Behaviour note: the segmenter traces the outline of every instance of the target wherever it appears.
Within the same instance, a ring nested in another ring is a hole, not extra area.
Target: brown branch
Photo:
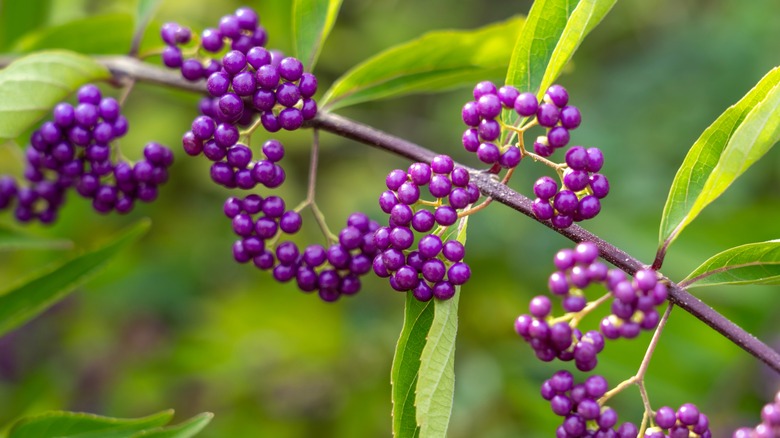
[[[489,174],[470,169],[473,180],[483,194],[525,215],[575,242],[590,241],[598,246],[602,257],[632,276],[639,269],[646,267],[640,261],[597,236],[577,225],[564,229],[558,229],[548,221],[539,221],[532,213],[531,200],[493,179]],[[762,361],[776,371],[780,372],[780,354],[669,279],[664,277],[669,284],[670,301],[702,321],[749,353]],[[305,125],[310,128],[317,128],[417,161],[430,162],[437,153],[424,147],[344,117],[329,113],[321,113]],[[148,64],[127,56],[95,57],[101,63],[106,66],[118,81],[134,80],[205,93],[204,81],[192,83],[185,80],[176,72]],[[7,65],[14,58],[0,57],[0,67]]]

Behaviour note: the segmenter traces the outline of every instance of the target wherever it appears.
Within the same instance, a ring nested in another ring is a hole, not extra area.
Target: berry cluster
[[[161,29],[161,36],[166,45],[162,53],[162,60],[167,67],[180,69],[183,77],[191,81],[208,78],[212,74],[220,70],[222,66],[218,60],[208,59],[206,65],[198,59],[204,56],[197,54],[200,49],[206,52],[215,53],[222,51],[227,42],[232,49],[247,54],[252,47],[264,46],[267,40],[266,30],[260,25],[257,13],[251,8],[243,7],[236,10],[234,14],[222,17],[217,28],[209,28],[204,30],[201,36],[200,45],[191,50],[182,50],[182,46],[188,44],[192,38],[192,33],[190,29],[173,22],[164,24]],[[185,51],[189,51],[194,56],[184,59]]]
[[[373,233],[380,225],[361,213],[354,213],[347,219],[347,225],[339,234],[339,240],[328,248],[315,244],[307,246],[302,252],[293,241],[276,242],[279,231],[289,234],[296,233],[302,226],[301,216],[293,210],[285,211],[284,201],[275,195],[264,198],[252,193],[243,199],[229,198],[224,205],[224,212],[233,222],[233,230],[242,238],[233,244],[234,259],[240,263],[252,261],[257,268],[272,271],[273,278],[281,283],[295,279],[299,289],[305,292],[317,291],[323,301],[334,301],[342,295],[352,295],[358,292],[361,286],[359,277],[371,271],[371,262],[376,252],[373,243]]]
[[[569,98],[567,90],[559,85],[552,85],[546,92],[541,102],[530,92],[520,93],[515,87],[508,85],[498,88],[490,81],[477,83],[473,91],[474,100],[466,103],[461,110],[462,121],[470,127],[462,135],[462,144],[467,151],[476,153],[479,160],[492,166],[496,172],[501,168],[515,168],[526,153],[522,137],[517,145],[496,143],[501,139],[503,127],[511,131],[507,137],[511,139],[515,132],[521,136],[530,127],[536,124],[546,128],[546,135],[538,137],[533,146],[536,158],[555,168],[559,175],[562,187],[550,177],[541,177],[534,185],[535,200],[533,204],[533,212],[539,220],[551,220],[553,225],[559,228],[570,227],[572,223],[594,218],[601,211],[601,201],[609,193],[609,181],[599,172],[604,164],[603,153],[597,148],[571,147],[565,155],[565,164],[556,164],[539,157],[549,157],[558,149],[566,147],[570,140],[570,132],[581,124],[581,114],[577,107],[568,104]],[[498,119],[503,109],[514,110],[517,114],[525,118],[523,127],[519,128],[502,126]]]
[[[603,155],[598,148],[585,148],[581,146],[574,146],[568,150],[565,156],[566,165],[562,174],[562,185],[559,190],[558,182],[544,175],[535,182],[533,189],[536,198],[533,203],[532,209],[536,217],[541,220],[551,220],[552,224],[559,228],[567,228],[574,222],[595,218],[601,210],[601,201],[609,192],[609,181],[603,174],[597,173],[602,167],[604,160]]]
[[[546,319],[551,311],[551,302],[547,296],[537,296],[531,300],[529,307],[530,315],[525,314],[518,317],[515,322],[515,331],[529,343],[540,360],[548,362],[557,358],[563,361],[569,361],[574,360],[577,368],[582,371],[591,371],[597,366],[597,355],[604,349],[605,341],[601,333],[595,330],[589,331],[584,334],[577,328],[572,328],[568,321],[557,321],[548,323]]]
[[[514,145],[500,145],[496,143],[501,137],[501,125],[497,118],[501,113],[502,109],[512,109],[520,99],[520,93],[515,87],[507,85],[497,89],[493,82],[484,81],[477,84],[473,90],[474,101],[470,101],[463,106],[461,114],[463,122],[469,127],[462,136],[462,144],[467,151],[476,153],[479,160],[486,164],[497,164],[504,168],[514,168],[520,163],[522,156],[520,149]],[[530,93],[523,93],[524,96]]]
[[[761,420],[763,421],[753,428],[743,427],[736,430],[733,434],[733,438],[773,438],[780,437],[780,391],[775,396],[774,401],[765,405],[761,411]]]
[[[28,184],[24,186],[18,185],[14,178],[8,176],[0,177],[0,208],[9,208],[16,200],[15,215],[20,222],[28,222],[36,219],[43,223],[50,223],[56,220],[59,209],[64,203],[67,190],[73,186],[81,196],[92,200],[93,208],[100,213],[107,213],[114,210],[120,213],[132,211],[135,200],[150,202],[157,198],[157,187],[168,180],[168,170],[173,161],[173,154],[169,149],[157,143],[148,143],[144,149],[144,159],[132,164],[122,160],[112,160],[111,142],[125,135],[128,129],[127,119],[121,115],[120,104],[112,97],[102,97],[100,89],[96,85],[88,84],[78,89],[76,106],[63,102],[54,107],[52,119],[43,123],[33,134],[25,155],[26,165],[24,176]]]
[[[467,170],[456,166],[450,156],[438,155],[430,163],[413,163],[406,171],[399,169],[391,171],[386,178],[387,190],[380,195],[379,202],[380,208],[389,215],[389,226],[378,228],[374,234],[374,244],[379,252],[373,260],[373,270],[378,276],[389,279],[391,287],[398,291],[411,291],[418,300],[427,301],[434,297],[444,300],[452,297],[455,293],[455,287],[466,283],[471,275],[470,267],[463,261],[465,250],[462,244],[456,240],[443,239],[446,230],[458,221],[458,210],[462,210],[479,199],[480,194],[476,185],[469,181],[470,176]],[[421,190],[426,187],[435,200],[431,201],[423,200]],[[414,231],[424,234],[419,240],[416,249],[412,249],[416,240]]]
[[[551,317],[552,304],[548,296],[538,296],[532,299],[529,306],[530,314],[520,315],[515,322],[515,331],[532,346],[538,358],[547,362],[557,358],[566,361],[574,359],[578,369],[590,372],[597,364],[596,356],[604,348],[604,339],[635,338],[642,329],[649,330],[655,328],[660,318],[656,307],[665,301],[668,293],[666,285],[658,281],[655,271],[647,269],[638,271],[633,280],[629,280],[622,271],[615,269],[609,270],[606,265],[598,260],[599,252],[597,246],[590,242],[582,242],[573,249],[562,249],[555,254],[554,263],[557,269],[548,279],[548,287],[550,292],[561,297],[565,315],[556,319]],[[586,309],[587,301],[583,291],[592,284],[605,284],[613,300],[611,306],[612,314],[602,320],[599,331],[591,331],[583,334],[573,326],[593,308]]]
[[[194,143],[203,143],[212,138],[223,150],[238,142],[238,134],[226,126],[221,129],[227,132],[220,134],[220,125],[233,125],[250,126],[259,115],[259,121],[268,132],[276,132],[282,129],[293,131],[317,114],[317,104],[311,97],[317,92],[317,79],[312,73],[304,73],[301,61],[293,57],[285,57],[281,52],[264,48],[267,36],[263,27],[258,25],[258,15],[251,8],[239,8],[234,15],[228,15],[221,18],[218,29],[205,29],[199,46],[207,52],[208,65],[204,66],[202,61],[192,58],[182,62],[169,62],[164,52],[163,61],[168,67],[181,68],[183,76],[190,80],[207,79],[206,87],[213,100],[202,102],[201,111],[204,115],[192,131]],[[189,40],[190,30],[175,23],[166,23],[161,30],[162,39],[168,44],[167,49],[177,61],[181,61],[181,52],[175,43]],[[223,49],[226,40],[231,42],[231,50],[218,59],[212,57]],[[199,153],[197,145],[192,145],[192,155]]]
[[[657,410],[655,416],[655,427],[651,427],[646,430],[645,437],[650,438],[693,437],[710,438],[712,434],[709,428],[709,421],[707,416],[699,411],[697,407],[690,403],[684,403],[676,412],[673,408],[666,406],[662,407]]]
[[[555,414],[564,417],[564,422],[556,429],[556,436],[560,438],[597,437],[636,438],[639,432],[637,426],[627,421],[616,428],[618,417],[616,411],[609,407],[602,407],[598,401],[609,389],[606,379],[599,375],[590,376],[582,383],[575,384],[573,375],[567,371],[563,370],[557,372],[549,379],[544,382],[541,389],[542,397],[549,402],[552,410]]]
[[[635,273],[633,280],[627,278],[623,272],[618,270],[611,270],[607,275],[606,285],[614,299],[611,305],[612,314],[603,319],[600,326],[602,332],[608,339],[627,338],[634,338],[643,330],[653,330],[659,322],[660,316],[656,308],[666,300],[668,293],[666,285],[658,281],[656,272],[649,269],[642,269]]]
[[[562,85],[551,85],[545,94],[542,102],[538,102],[535,96],[530,93],[523,93],[515,103],[515,109],[520,116],[527,117],[535,117],[537,123],[547,129],[546,135],[538,137],[534,144],[534,152],[543,157],[551,156],[555,150],[565,147],[570,139],[569,131],[578,127],[581,122],[581,114],[577,107],[568,105],[569,97],[567,90]]]
[[[261,148],[262,156],[255,157],[248,140],[255,129],[261,125],[269,134],[282,130],[294,131],[317,114],[317,104],[312,98],[317,90],[317,79],[313,74],[304,72],[301,60],[264,48],[268,36],[251,8],[239,8],[235,14],[222,17],[217,29],[207,29],[202,33],[199,47],[195,49],[215,54],[221,52],[228,41],[231,49],[217,60],[207,54],[208,65],[194,58],[183,61],[179,45],[188,43],[191,31],[172,22],[164,25],[160,34],[168,45],[162,59],[168,67],[181,68],[182,74],[188,80],[206,79],[206,87],[210,96],[200,100],[200,113],[182,139],[183,149],[190,156],[203,155],[213,163],[210,172],[213,181],[223,187],[250,190],[260,185],[273,190],[284,183],[287,175],[280,163],[285,154],[283,143],[275,139],[266,140]],[[224,204],[224,214],[232,220],[232,229],[241,238],[233,243],[233,258],[240,263],[252,262],[259,269],[272,271],[273,278],[281,283],[294,280],[303,292],[317,292],[324,301],[334,301],[342,295],[353,295],[361,289],[360,276],[370,272],[376,252],[373,235],[380,225],[361,213],[352,214],[338,236],[338,241],[327,248],[314,244],[302,249],[292,241],[277,242],[282,234],[294,234],[302,228],[302,218],[296,210],[287,210],[281,196],[250,194],[242,198],[230,197]],[[250,127],[242,133],[238,127]]]

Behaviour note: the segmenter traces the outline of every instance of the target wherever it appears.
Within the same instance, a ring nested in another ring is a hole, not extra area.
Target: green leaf
[[[579,2],[575,0],[535,0],[529,12],[524,29],[517,38],[507,72],[506,83],[515,86],[522,91],[533,91],[538,90],[554,52],[560,41],[568,20]]]
[[[148,430],[134,434],[131,438],[189,438],[194,436],[207,426],[214,416],[212,413],[205,412],[197,415],[188,420],[177,425],[168,427]]]
[[[75,20],[56,26],[43,28],[38,31],[26,35],[15,44],[14,51],[25,53],[47,49],[63,49],[88,54],[115,54],[119,52],[125,52],[130,48],[135,19],[131,14],[109,14],[97,15]]]
[[[453,402],[455,378],[454,371],[454,356],[458,322],[457,312],[461,286],[457,286],[455,295],[451,299],[443,301],[434,300],[434,316],[420,360],[419,375],[416,388],[416,409],[417,423],[420,427],[420,437],[441,437],[446,436]],[[468,216],[460,220],[457,240],[465,245]]]
[[[711,125],[706,129],[693,145],[686,156],[674,179],[663,211],[659,236],[659,253],[663,254],[679,234],[705,207],[719,196],[751,165],[767,152],[778,139],[780,118],[780,66],[766,74],[739,102],[729,108]]]
[[[48,18],[51,7],[51,0],[26,0],[24,1],[8,1],[2,2],[2,13],[0,13],[0,45],[4,50],[12,45],[17,38],[45,24]]]
[[[550,58],[539,86],[539,94],[543,93],[558,78],[562,71],[584,39],[596,25],[598,25],[618,0],[580,0],[570,16]]]
[[[435,92],[471,84],[489,77],[500,75],[511,55],[512,45],[524,22],[523,17],[515,17],[508,20],[470,31],[437,31],[426,34],[416,39],[386,50],[356,66],[338,79],[326,93],[322,101],[326,107],[334,109],[362,102],[423,92]]]
[[[317,59],[326,39],[335,23],[341,4],[343,0],[294,0],[292,8],[292,26],[294,38],[294,48],[297,58],[301,60],[308,71],[313,71]]]
[[[54,105],[80,86],[91,81],[108,78],[110,75],[107,69],[86,56],[64,51],[48,51],[37,53],[18,59],[0,72],[0,139],[15,138],[28,129],[52,109]]]
[[[158,7],[160,3],[160,0],[137,0],[136,15],[135,14],[134,26],[132,36],[133,40],[136,44],[140,44],[141,39],[145,30]]]
[[[139,238],[148,230],[151,223],[147,220],[143,220],[131,227],[109,243],[97,249],[76,257],[54,268],[38,274],[0,293],[0,336],[24,323],[64,297],[77,286],[84,282],[101,268],[117,254]]]
[[[123,419],[100,416],[92,414],[60,411],[54,411],[23,418],[17,421],[12,427],[7,438],[47,438],[51,437],[64,438],[76,438],[99,437],[110,438],[129,437],[136,433],[147,429],[160,427],[166,424],[172,419],[174,413],[171,409],[145,417],[134,419]]]
[[[710,258],[697,268],[679,284],[684,287],[690,287],[735,284],[752,284],[773,285],[780,284],[780,239],[764,242],[754,243],[738,246],[722,252]]]
[[[36,236],[25,232],[0,225],[0,251],[6,251],[24,249],[70,249],[73,243],[67,240],[54,239],[50,239]]]
[[[434,318],[434,302],[423,303],[414,298],[411,293],[407,293],[403,327],[396,348],[393,361],[391,375],[393,410],[392,408],[393,424],[393,436],[406,438],[419,436],[419,428],[416,421],[415,393],[420,365],[420,357],[426,344],[426,338]]]

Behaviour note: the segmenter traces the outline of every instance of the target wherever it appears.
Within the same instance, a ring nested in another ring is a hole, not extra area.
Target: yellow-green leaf
[[[76,287],[88,279],[116,255],[143,235],[148,229],[151,223],[147,220],[143,220],[134,225],[104,246],[76,257],[12,286],[4,291],[0,291],[0,335],[19,326],[40,313],[64,297]]]
[[[434,317],[427,335],[425,346],[420,356],[420,366],[416,389],[416,409],[417,423],[420,427],[420,438],[446,436],[453,403],[455,379],[454,368],[454,357],[458,323],[458,304],[461,288],[457,286],[455,295],[451,299],[443,301],[435,300],[434,307]],[[465,246],[468,215],[460,220],[457,238]]]
[[[780,137],[780,66],[765,75],[739,102],[729,108],[711,125],[706,129],[693,145],[686,156],[674,179],[663,211],[659,236],[659,253],[663,254],[684,228],[708,205],[718,197],[748,168],[768,151]]]
[[[679,285],[685,287],[694,287],[732,284],[737,285],[752,284],[773,285],[780,284],[780,239],[764,242],[754,243],[738,246],[722,252],[710,258],[688,275]]]
[[[331,109],[343,107],[362,102],[425,92],[430,93],[467,85],[501,74],[510,59],[513,44],[524,23],[523,17],[515,17],[508,20],[470,31],[437,31],[426,34],[416,39],[389,49],[363,62],[346,73],[332,85],[323,98],[324,106]]]
[[[71,52],[61,51],[48,51],[37,53],[18,59],[0,72],[0,139],[15,138],[30,128],[52,109],[56,104],[82,85],[88,82],[108,78],[110,74],[107,69],[88,57]]]
[[[308,71],[312,71],[323,45],[335,23],[341,4],[343,0],[294,0],[292,10],[292,29],[294,37],[294,48],[296,55],[302,62]]]

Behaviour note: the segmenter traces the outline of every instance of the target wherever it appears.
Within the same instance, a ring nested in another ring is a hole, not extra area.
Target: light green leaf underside
[[[743,172],[760,158],[778,141],[780,116],[780,68],[775,68],[765,76],[738,102],[729,108],[705,130],[688,152],[674,179],[663,211],[659,235],[659,245],[664,251],[687,225],[708,205],[723,193]]]
[[[294,48],[297,58],[302,61],[307,71],[313,71],[315,65],[323,45],[335,23],[341,4],[343,0],[294,0],[292,11],[292,26],[294,38]]]
[[[523,17],[515,17],[508,20],[471,31],[437,31],[426,34],[416,39],[389,49],[363,62],[344,74],[324,95],[322,102],[326,108],[335,109],[362,102],[423,92],[436,92],[466,85],[497,75],[504,69],[510,57],[513,43],[524,22]]]
[[[403,326],[394,355],[391,374],[392,393],[393,435],[400,438],[415,437],[419,435],[419,428],[416,421],[415,393],[420,365],[420,356],[425,346],[427,335],[434,317],[434,302],[423,303],[415,299],[411,293],[407,293]]]
[[[754,243],[743,245],[726,250],[710,258],[697,268],[680,283],[686,287],[710,286],[732,284],[737,285],[752,284],[773,285],[780,284],[780,239],[764,242]]]
[[[148,230],[151,223],[147,220],[143,220],[131,227],[116,238],[100,248],[83,254],[44,272],[38,273],[34,276],[19,283],[0,293],[0,335],[4,334],[29,320],[63,298],[76,287],[83,283],[101,268],[116,255],[139,238]]]
[[[0,72],[0,139],[8,139],[17,137],[31,127],[53,108],[55,104],[85,83],[110,77],[108,70],[88,57],[70,52],[62,51],[47,51],[37,53],[18,59]]]
[[[455,382],[454,361],[458,322],[458,305],[461,287],[457,286],[455,297],[445,301],[435,300],[434,318],[428,333],[427,341],[420,357],[420,368],[416,391],[416,408],[417,422],[420,427],[420,437],[442,437],[446,436],[452,409]],[[460,221],[457,240],[465,245],[468,215]]]

